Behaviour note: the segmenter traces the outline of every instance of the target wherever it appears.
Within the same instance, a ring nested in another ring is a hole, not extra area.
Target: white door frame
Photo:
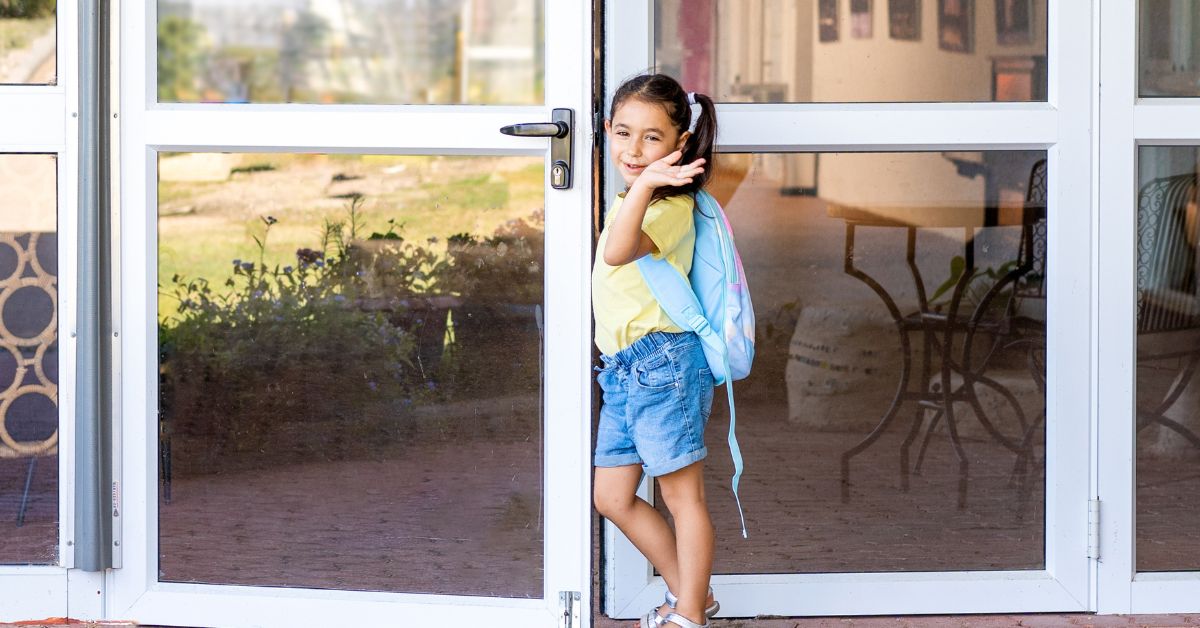
[[[559,620],[559,591],[578,591],[580,620],[590,621],[590,372],[590,302],[586,283],[591,251],[591,6],[584,3],[545,1],[546,91],[543,106],[365,106],[156,104],[155,1],[125,0],[121,4],[122,133],[120,255],[124,261],[120,280],[122,373],[119,394],[123,402],[118,458],[123,459],[122,569],[114,570],[107,593],[108,615],[143,623],[235,626],[276,624],[324,626],[373,621],[385,625],[441,625],[552,626]],[[555,261],[545,265],[546,313],[544,460],[545,563],[543,600],[211,585],[157,582],[157,347],[156,342],[156,151],[268,151],[469,155],[549,155],[548,139],[504,137],[497,129],[516,122],[548,121],[553,107],[576,109],[574,187],[565,191],[546,189],[546,257]]]
[[[1200,145],[1200,98],[1139,98],[1137,82],[1138,48],[1138,2],[1101,1],[1101,78],[1104,85],[1100,105],[1102,143],[1099,162],[1099,210],[1097,255],[1098,291],[1098,361],[1097,402],[1099,425],[1099,494],[1102,501],[1100,559],[1098,567],[1098,611],[1102,613],[1167,613],[1200,612],[1200,571],[1182,572],[1137,573],[1135,560],[1136,498],[1135,432],[1136,338],[1136,214],[1138,187],[1137,150],[1142,145]]]
[[[1087,556],[1087,520],[1092,454],[1091,326],[1078,321],[1093,321],[1092,288],[1093,225],[1092,196],[1094,57],[1096,2],[1049,0],[1048,103],[775,104],[730,104],[717,106],[721,124],[718,152],[986,150],[1046,149],[1048,158],[1048,251],[1051,269],[1047,318],[1046,544],[1045,569],[1029,571],[715,575],[712,582],[720,594],[723,616],[775,616],[1086,611],[1095,607],[1089,600],[1091,562]],[[652,576],[651,566],[611,524],[606,524],[604,612],[615,617],[634,617],[661,602],[664,589],[661,577]],[[612,0],[607,4],[606,73],[608,97],[623,78],[653,67],[652,4],[634,0]]]

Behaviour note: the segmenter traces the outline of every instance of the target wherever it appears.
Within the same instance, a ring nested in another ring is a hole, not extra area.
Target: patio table
[[[1018,455],[1013,473],[1023,475],[1041,417],[1030,423],[1012,391],[985,373],[997,344],[982,357],[971,355],[977,333],[988,332],[1011,339],[1008,345],[1034,342],[1029,339],[1011,340],[1015,331],[1010,301],[1000,321],[986,318],[990,303],[1034,268],[1035,225],[1046,218],[1045,204],[1027,204],[1017,207],[951,206],[859,207],[830,202],[827,209],[828,216],[845,221],[844,272],[869,286],[885,304],[895,325],[901,348],[900,377],[895,397],[874,428],[864,439],[841,455],[842,501],[850,500],[850,460],[873,445],[896,418],[904,402],[916,402],[918,412],[900,449],[901,490],[909,490],[909,449],[921,430],[926,410],[935,412],[926,432],[915,469],[919,470],[926,446],[938,422],[944,417],[959,464],[958,507],[966,507],[968,462],[958,430],[955,403],[968,403],[984,429],[996,442]],[[855,236],[859,228],[901,229],[907,235],[905,260],[916,290],[917,310],[906,315],[886,288],[879,281],[855,265]],[[921,229],[961,229],[965,266],[953,289],[945,313],[932,307],[916,257],[917,234]],[[964,293],[974,277],[976,268],[975,240],[978,230],[993,227],[1019,227],[1021,231],[1017,264],[996,280],[970,312],[964,312]],[[1022,434],[1015,438],[1003,434],[984,410],[978,396],[979,387],[987,387],[1002,397],[1014,409]],[[920,379],[913,381],[913,336],[925,347],[919,367]],[[1034,373],[1035,380],[1044,395],[1044,374]],[[938,377],[933,378],[934,354],[940,356]],[[963,336],[957,350],[955,339],[958,334]]]

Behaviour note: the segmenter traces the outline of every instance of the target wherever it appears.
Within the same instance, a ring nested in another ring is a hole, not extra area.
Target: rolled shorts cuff
[[[681,455],[656,465],[652,467],[644,465],[644,470],[647,475],[651,477],[658,477],[684,468],[693,463],[706,458],[707,454],[707,447],[701,447],[700,449]]]
[[[599,467],[618,467],[639,464],[643,464],[640,456],[636,453],[629,453],[625,454],[618,454],[612,455],[596,456],[593,462],[594,466]]]

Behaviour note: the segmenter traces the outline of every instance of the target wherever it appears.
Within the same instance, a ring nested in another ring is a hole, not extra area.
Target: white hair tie
[[[691,111],[690,122],[688,131],[694,133],[701,111],[696,107],[697,103],[695,92],[688,92],[687,99]]]

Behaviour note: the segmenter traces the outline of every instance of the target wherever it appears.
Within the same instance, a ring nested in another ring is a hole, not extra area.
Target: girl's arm
[[[657,252],[654,242],[641,228],[648,207],[654,190],[659,187],[686,185],[692,181],[691,177],[703,171],[704,158],[684,166],[672,166],[683,154],[678,150],[649,165],[638,177],[628,191],[618,214],[611,225],[603,256],[605,263],[611,266],[620,266],[634,261],[650,253]]]

